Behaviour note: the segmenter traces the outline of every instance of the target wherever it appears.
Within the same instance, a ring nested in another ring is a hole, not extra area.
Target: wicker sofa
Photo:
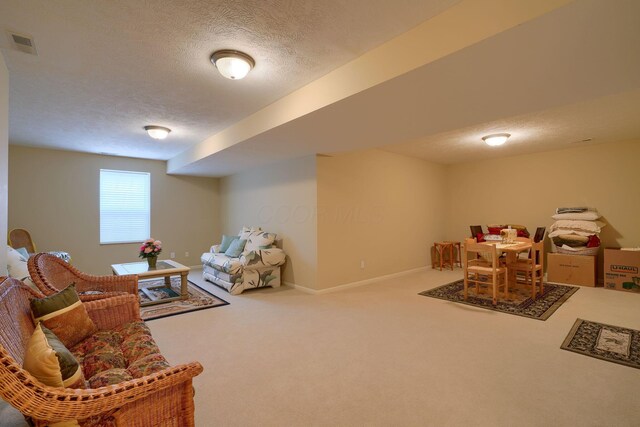
[[[237,256],[229,256],[228,253],[222,252],[220,243],[210,248],[210,252],[203,253],[201,259],[203,266],[203,278],[227,290],[230,294],[237,295],[243,292],[244,290],[269,286],[275,288],[279,287],[281,283],[281,266],[285,264],[286,256],[283,250],[277,247],[276,235],[272,233],[267,233],[256,227],[244,227],[235,238],[246,242],[245,250]]]
[[[194,426],[194,410],[192,378],[202,372],[202,366],[196,362],[170,367],[163,358],[154,356],[153,368],[147,369],[151,364],[139,368],[145,374],[113,384],[107,376],[101,380],[110,384],[92,387],[90,379],[87,389],[73,389],[47,386],[22,368],[28,342],[35,329],[31,314],[30,299],[44,297],[16,279],[0,277],[0,397],[16,408],[36,426],[44,426],[55,422],[78,420],[81,426],[125,426],[129,427],[159,425]],[[98,332],[86,340],[100,341],[101,337],[118,334],[126,339],[127,331],[144,334],[148,330],[140,319],[137,295],[123,294],[84,303],[90,317],[98,328]],[[84,341],[71,350],[79,359],[86,378],[90,350]],[[150,346],[155,346],[149,335],[145,342]],[[132,341],[140,341],[138,334]]]

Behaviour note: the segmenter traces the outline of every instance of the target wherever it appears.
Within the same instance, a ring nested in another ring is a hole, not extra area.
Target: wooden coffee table
[[[137,274],[139,280],[164,277],[164,285],[139,288],[151,301],[140,304],[144,306],[162,303],[180,299],[188,299],[187,278],[190,268],[172,260],[164,260],[162,261],[157,261],[156,268],[149,268],[147,261],[111,265],[112,273],[118,276],[122,275]],[[171,281],[171,276],[177,276],[179,275],[181,279],[181,291],[179,296],[157,300],[151,291],[154,289],[170,287]]]

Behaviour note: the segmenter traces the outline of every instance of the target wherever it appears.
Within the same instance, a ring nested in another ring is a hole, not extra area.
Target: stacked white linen
[[[604,223],[596,221],[601,217],[595,209],[583,208],[558,208],[555,215],[551,217],[557,221],[550,227],[548,236],[552,241],[551,252],[557,252],[580,255],[592,255],[596,254],[600,245],[599,235]]]

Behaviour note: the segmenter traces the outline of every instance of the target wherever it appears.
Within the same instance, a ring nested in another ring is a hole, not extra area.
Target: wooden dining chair
[[[545,234],[546,228],[544,227],[537,227],[534,237],[534,242],[539,242],[543,241]]]
[[[522,273],[524,276],[524,282],[526,286],[531,286],[531,291],[532,299],[536,300],[538,292],[535,290],[539,287],[539,293],[542,294],[544,290],[544,282],[543,278],[544,272],[544,244],[543,240],[538,242],[532,242],[532,247],[527,258],[523,259],[519,257],[515,262],[507,264],[507,268],[511,271],[515,271],[515,274]]]
[[[473,238],[477,238],[478,236],[478,234],[484,234],[483,230],[481,225],[472,225],[470,226],[471,236]]]
[[[36,253],[36,249],[29,232],[27,230],[18,228],[10,231],[8,238],[10,246],[15,249],[21,248],[25,248],[30,255]]]
[[[507,269],[499,264],[499,255],[495,244],[478,243],[473,239],[466,239],[463,252],[464,278],[464,300],[468,300],[468,290],[469,284],[475,284],[476,295],[478,295],[480,285],[490,285],[492,289],[492,304],[497,306],[498,292],[501,285],[504,289],[504,297],[508,297]],[[469,259],[469,254],[476,255],[471,259]]]

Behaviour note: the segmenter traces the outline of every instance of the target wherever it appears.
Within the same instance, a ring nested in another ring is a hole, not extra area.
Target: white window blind
[[[141,242],[150,237],[150,173],[110,170],[100,169],[100,244],[115,243]]]

